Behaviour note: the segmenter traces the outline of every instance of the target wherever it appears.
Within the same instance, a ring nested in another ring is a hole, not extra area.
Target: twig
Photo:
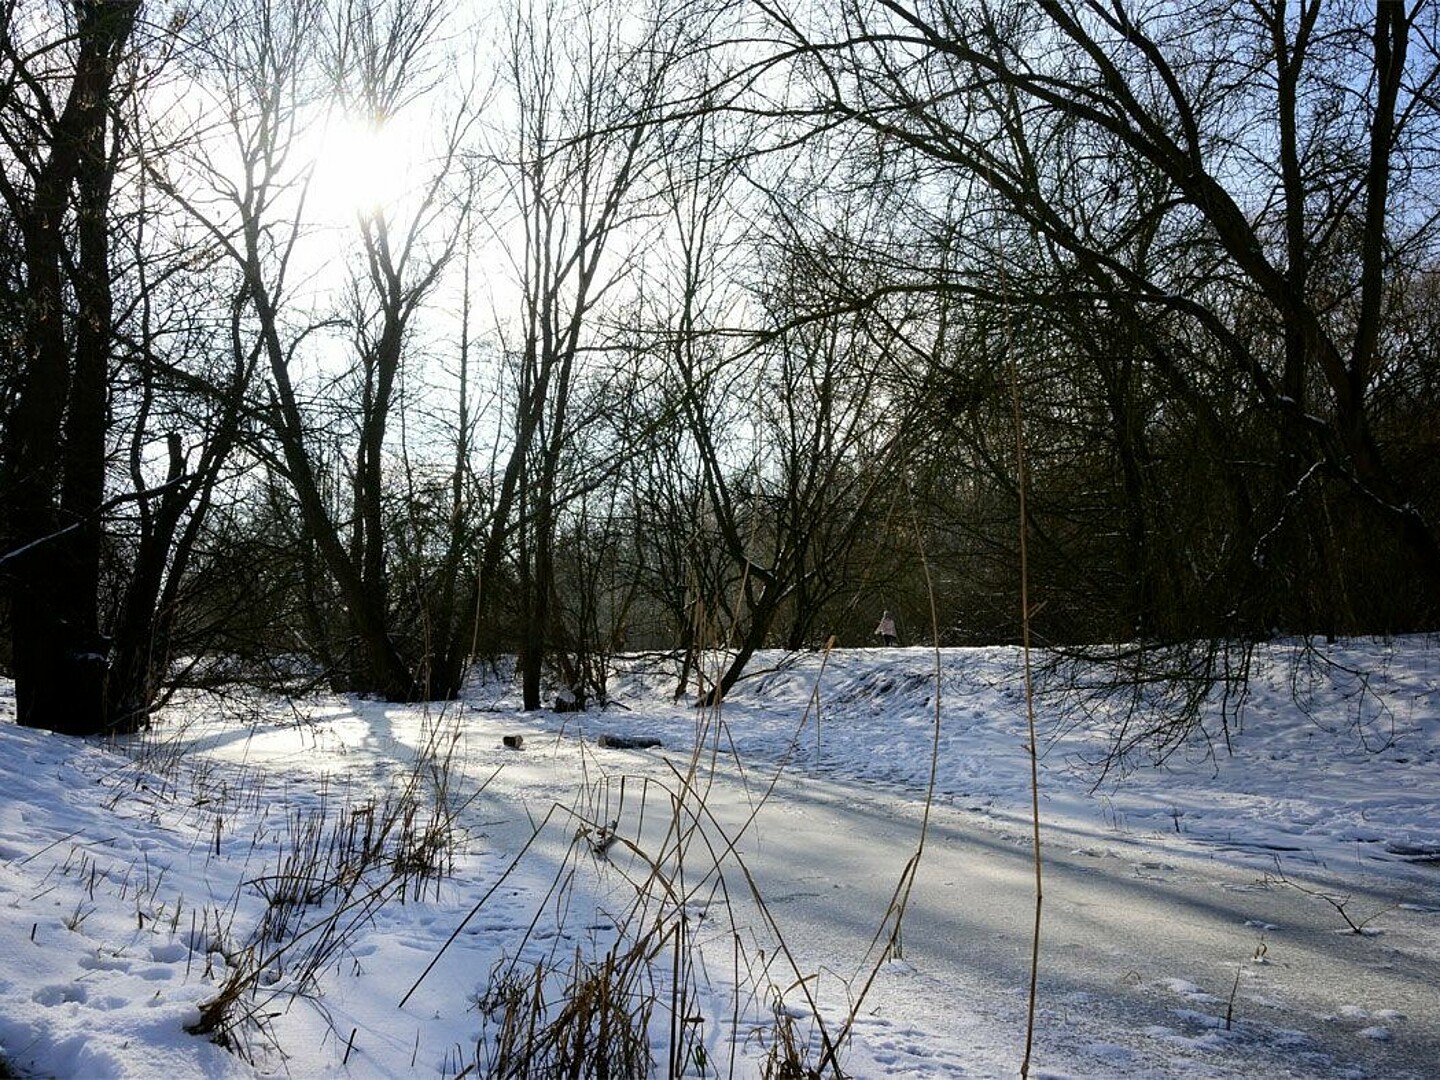
[[[1026,498],[1026,468],[1023,420],[1018,375],[1012,351],[1009,367],[1016,446],[1020,588],[1023,672],[1030,768],[1032,836],[1035,886],[1035,900],[1024,1056],[1020,1070],[1022,1078],[1029,1077],[1035,1028],[1043,898],[1043,864],[1041,848],[1037,741],[1030,653],[1031,645],[1031,623],[1034,612],[1029,603],[1028,553],[1028,514]]]

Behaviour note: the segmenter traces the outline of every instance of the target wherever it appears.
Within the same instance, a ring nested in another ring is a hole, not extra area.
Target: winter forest
[[[355,2],[6,2],[0,64],[4,569],[9,650],[21,724],[80,734],[135,729],[177,687],[231,679],[322,682],[400,702],[452,697],[472,656],[518,655],[528,708],[538,707],[547,666],[577,700],[598,697],[605,654],[734,641],[727,690],[757,647],[865,643],[884,603],[912,638],[970,644],[1018,641],[1022,497],[1032,634],[1050,645],[1187,644],[1135,660],[1146,676],[1224,669],[1195,642],[1433,629],[1440,602],[1437,469],[1437,6],[1429,3],[990,3],[465,5]]]
[[[1245,696],[1277,640],[1316,647],[1440,630],[1440,4],[1430,0],[275,0],[0,0],[0,673],[13,682],[15,724],[67,736],[132,737],[198,694],[333,695],[400,706],[458,701],[479,674],[513,670],[516,716],[595,711],[611,702],[618,663],[664,657],[670,698],[718,708],[762,665],[871,645],[883,610],[906,647],[1042,650],[1046,688],[1100,696],[1129,718],[1101,757],[1116,763],[1140,745],[1166,756]]]

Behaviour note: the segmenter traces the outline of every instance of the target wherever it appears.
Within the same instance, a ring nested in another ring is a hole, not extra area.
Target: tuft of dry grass
[[[484,995],[476,1003],[486,1026],[475,1063],[479,1075],[505,1080],[542,1076],[619,1080],[650,1075],[654,1062],[648,1033],[656,998],[648,962],[643,949],[618,947],[590,960],[578,948],[568,963],[551,969],[538,962],[525,979],[513,965],[501,964]]]

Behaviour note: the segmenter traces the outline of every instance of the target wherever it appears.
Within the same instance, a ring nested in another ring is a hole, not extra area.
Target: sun
[[[327,123],[319,138],[310,195],[316,216],[325,222],[337,224],[353,222],[357,216],[395,210],[404,200],[412,185],[413,152],[401,125],[338,117]]]

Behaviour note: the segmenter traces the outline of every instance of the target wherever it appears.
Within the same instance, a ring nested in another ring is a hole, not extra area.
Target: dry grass
[[[546,1077],[730,1076],[743,1058],[761,1057],[767,1077],[842,1077],[839,1042],[831,1036],[812,993],[814,974],[802,971],[742,854],[742,840],[754,827],[786,765],[753,792],[749,813],[738,823],[722,824],[707,801],[721,770],[730,765],[744,773],[726,726],[722,703],[698,709],[694,742],[688,757],[662,779],[589,772],[572,806],[554,805],[541,826],[565,827],[572,839],[528,931],[511,956],[496,966],[473,1002],[482,1019],[482,1034],[471,1052],[451,1059],[457,1076],[492,1076],[515,1080]],[[587,910],[572,893],[591,873],[628,901],[585,944],[562,951],[536,932],[541,911]],[[762,927],[740,926],[734,919],[742,904],[758,912]],[[730,956],[725,971],[708,966],[722,950]],[[796,739],[810,719],[809,712],[799,720]],[[479,913],[488,898],[483,898],[465,922]]]
[[[278,802],[280,819],[275,822],[262,782],[186,757],[184,731],[154,731],[116,745],[128,753],[135,778],[132,784],[114,776],[117,800],[129,789],[160,801],[180,801],[190,806],[199,847],[212,859],[236,858],[231,841],[235,820],[259,820],[248,846],[239,856],[256,870],[241,873],[241,883],[229,900],[190,911],[190,950],[202,959],[201,976],[218,984],[187,1031],[210,1038],[253,1064],[260,1043],[277,1050],[268,1022],[291,998],[321,998],[323,975],[345,963],[355,939],[385,904],[421,901],[432,895],[451,872],[461,836],[460,814],[484,787],[461,799],[456,752],[462,732],[458,712],[427,713],[420,743],[406,773],[382,797],[335,798],[327,782],[301,803]],[[145,904],[160,888],[147,867],[131,884],[140,923],[165,918],[175,932],[181,927],[180,905],[167,912]],[[262,899],[261,917],[243,934],[235,928],[242,892]],[[87,873],[83,854],[74,872]]]

